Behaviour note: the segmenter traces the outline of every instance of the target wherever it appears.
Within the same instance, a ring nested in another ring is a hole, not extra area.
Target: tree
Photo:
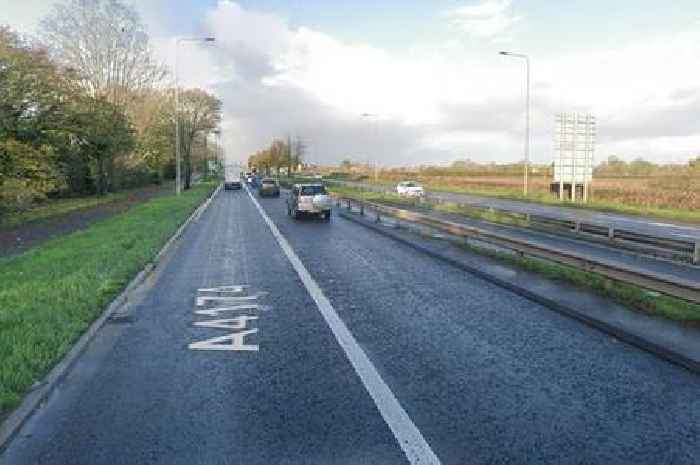
[[[288,149],[287,145],[283,140],[275,139],[269,149],[270,155],[270,167],[275,168],[277,172],[277,175],[279,175],[280,167],[288,162],[287,157],[288,153]]]
[[[97,193],[101,195],[109,191],[113,180],[110,175],[110,171],[113,161],[119,156],[132,150],[135,145],[132,128],[126,115],[113,104],[103,99],[94,99],[87,96],[75,103],[73,122],[75,126],[76,141],[75,143],[81,155],[89,162],[90,172],[95,184]]]
[[[40,28],[42,40],[57,63],[66,68],[76,70],[80,85],[89,96],[107,101],[121,108],[128,108],[141,90],[149,89],[162,80],[165,74],[164,68],[153,60],[149,44],[149,38],[136,10],[119,0],[70,0],[66,3],[56,5],[51,14],[42,20]]]
[[[142,93],[139,103],[133,107],[131,120],[137,135],[135,155],[138,161],[142,160],[153,174],[156,182],[160,183],[166,176],[166,167],[174,167],[175,149],[175,109],[173,91],[163,91],[149,90]]]
[[[63,117],[62,106],[62,80],[42,49],[32,48],[7,28],[0,28],[0,205],[5,206],[22,204],[45,195],[59,186],[61,179],[55,163],[55,151],[51,143],[60,128]]]
[[[98,126],[111,118],[121,126],[126,114],[136,122],[135,131],[125,146],[138,148],[134,153],[129,150],[110,150],[109,155],[101,158],[97,168],[93,156],[86,157],[70,151],[63,154],[62,160],[71,188],[85,191],[92,187],[101,193],[106,189],[118,188],[125,183],[131,184],[141,174],[141,183],[153,179],[146,174],[151,171],[162,173],[162,152],[157,153],[153,138],[141,141],[141,137],[152,136],[154,132],[146,133],[152,122],[148,121],[153,111],[158,110],[144,105],[154,88],[165,77],[165,68],[156,62],[151,54],[148,35],[135,9],[120,0],[68,0],[57,5],[41,23],[40,36],[54,62],[63,70],[71,74],[76,87],[80,94],[94,99],[88,106],[99,111],[95,122]],[[109,117],[105,114],[105,104],[113,105],[109,111],[115,113]],[[99,128],[91,127],[93,136],[100,132]],[[100,185],[90,186],[87,179]],[[124,134],[120,133],[113,140],[121,139]],[[138,137],[138,144],[134,145],[133,136]],[[165,128],[161,125],[155,125],[158,131]],[[86,108],[78,108],[83,116]],[[87,103],[85,99],[77,107]]]
[[[294,169],[295,169],[304,162],[304,157],[306,153],[307,146],[301,137],[297,135],[296,139],[294,143],[294,147],[292,160]]]
[[[693,171],[700,173],[700,156],[697,156],[696,158],[689,161],[688,164],[689,168]]]
[[[192,148],[196,137],[209,133],[217,127],[221,121],[222,102],[214,96],[201,89],[188,89],[180,93],[180,105],[178,117],[180,121],[180,138],[181,150],[184,173],[184,188],[189,189],[191,185],[192,169]]]

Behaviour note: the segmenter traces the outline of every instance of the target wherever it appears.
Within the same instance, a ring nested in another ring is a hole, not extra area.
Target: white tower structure
[[[585,203],[588,200],[592,178],[596,136],[596,118],[590,114],[576,113],[558,113],[555,118],[555,146],[554,179],[552,185],[552,191],[558,193],[560,200],[565,199],[565,193],[569,192],[571,200],[575,202],[579,194]]]

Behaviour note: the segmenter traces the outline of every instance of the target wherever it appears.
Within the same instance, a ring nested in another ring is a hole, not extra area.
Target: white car
[[[296,219],[300,218],[302,214],[310,214],[319,215],[326,221],[330,220],[332,209],[332,200],[325,188],[322,184],[295,184],[288,195],[287,202],[287,212]]]
[[[396,188],[397,193],[401,196],[412,197],[422,197],[425,195],[423,187],[416,183],[412,181],[403,181],[398,184]]]

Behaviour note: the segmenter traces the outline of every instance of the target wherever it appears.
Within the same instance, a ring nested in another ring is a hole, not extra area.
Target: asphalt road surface
[[[495,199],[473,195],[442,192],[430,192],[429,197],[438,198],[448,201],[484,207],[490,207],[529,214],[547,216],[553,216],[564,219],[604,225],[614,224],[616,228],[655,236],[694,241],[700,240],[700,227],[682,224],[651,218],[634,216],[580,209],[537,204],[505,199]]]
[[[295,221],[286,215],[283,199],[258,199],[273,228],[245,192],[222,191],[197,223],[190,225],[179,245],[131,311],[131,318],[109,324],[102,330],[46,405],[33,417],[0,458],[1,464],[381,464],[432,463],[455,464],[517,463],[700,464],[700,377],[695,375],[344,219]]]
[[[552,205],[547,205],[468,194],[433,191],[426,191],[426,197],[451,202],[485,208],[492,208],[534,215],[547,216],[574,221],[579,221],[606,226],[613,225],[617,228],[649,235],[692,241],[700,241],[700,226],[688,225],[652,218],[604,212]],[[372,185],[355,182],[339,181],[342,183],[358,187],[365,187],[380,191],[389,191],[396,192],[394,186],[386,185]]]

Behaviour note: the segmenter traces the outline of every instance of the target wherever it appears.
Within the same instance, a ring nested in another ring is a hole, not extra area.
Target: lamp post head
[[[505,51],[499,51],[499,54],[502,55],[509,55],[509,52]]]
[[[216,38],[214,37],[206,37],[202,40],[205,42],[215,42],[216,40]]]

